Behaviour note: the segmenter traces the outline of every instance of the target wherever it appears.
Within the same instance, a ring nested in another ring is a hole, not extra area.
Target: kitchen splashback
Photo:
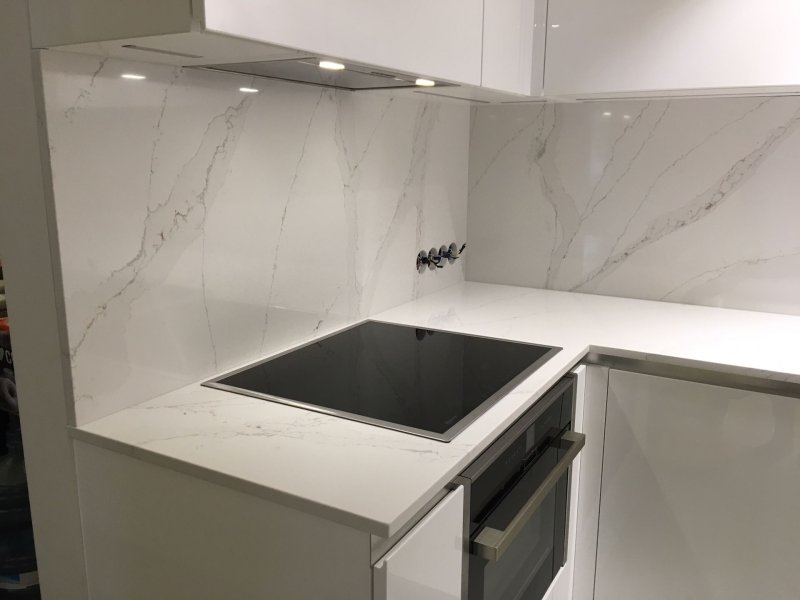
[[[470,155],[470,183],[467,280],[794,314],[800,314],[800,97],[635,101],[514,107],[481,107],[473,110]]]
[[[465,238],[469,123],[469,108],[373,94],[342,92],[222,74],[45,51],[43,72],[77,423],[85,423],[342,325],[463,280],[462,266],[417,274],[413,260],[419,248]],[[146,76],[140,80],[120,78],[125,73]],[[239,87],[258,87],[259,93],[240,92]]]

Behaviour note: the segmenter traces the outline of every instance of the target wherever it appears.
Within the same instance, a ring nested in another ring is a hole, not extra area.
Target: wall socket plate
[[[416,258],[416,267],[419,273],[423,273],[426,269],[431,270],[442,268],[447,264],[452,264],[459,258],[461,253],[466,246],[464,243],[460,248],[455,242],[451,242],[449,246],[441,245],[438,249],[433,247],[428,251],[420,250]]]

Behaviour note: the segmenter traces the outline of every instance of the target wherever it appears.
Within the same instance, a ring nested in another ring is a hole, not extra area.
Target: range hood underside
[[[352,91],[403,88],[417,88],[415,76],[379,70],[370,67],[348,63],[344,69],[334,70],[320,68],[319,61],[324,59],[313,55],[296,58],[277,60],[205,65],[198,65],[199,68],[247,75]],[[453,85],[436,81],[436,86],[451,86]]]

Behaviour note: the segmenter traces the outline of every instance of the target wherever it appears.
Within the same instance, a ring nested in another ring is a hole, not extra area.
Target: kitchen
[[[117,590],[96,538],[102,506],[90,511],[89,475],[108,464],[104,478],[151,466],[178,474],[177,460],[196,478],[185,487],[256,509],[255,498],[277,511],[289,501],[275,490],[302,497],[288,508],[338,502],[342,509],[318,526],[341,526],[341,512],[360,510],[378,523],[411,519],[456,475],[591,350],[590,377],[609,378],[609,415],[620,418],[614,447],[605,423],[605,454],[622,475],[607,497],[645,479],[646,464],[621,467],[634,439],[654,469],[656,440],[682,438],[687,425],[659,405],[649,408],[663,420],[622,427],[637,409],[620,400],[615,414],[610,392],[643,385],[628,372],[734,388],[736,401],[690,417],[711,426],[723,415],[746,427],[748,442],[778,453],[773,462],[753,465],[747,473],[768,473],[765,464],[786,465],[762,484],[798,491],[787,465],[797,465],[797,453],[769,435],[795,421],[799,365],[790,342],[797,338],[799,248],[793,216],[798,113],[797,8],[784,1],[736,11],[713,1],[694,6],[617,2],[601,11],[583,2],[543,2],[447,4],[396,8],[384,2],[369,10],[340,2],[313,16],[284,2],[195,2],[191,16],[182,1],[138,9],[129,2],[30,4],[34,41],[14,38],[16,53],[2,52],[4,78],[19,95],[19,112],[6,111],[4,197],[38,197],[37,202],[4,204],[2,244],[20,392],[31,501],[44,597],[142,597],[141,590]],[[448,445],[334,420],[320,423],[318,414],[235,398],[228,406],[248,417],[194,404],[188,419],[174,410],[136,410],[169,394],[368,318],[560,347],[561,352]],[[297,58],[298,48],[394,74],[462,85],[352,92],[180,66]],[[330,454],[310,475],[269,481],[232,459],[218,464],[191,443],[160,446],[154,440],[212,432],[218,453],[236,455],[222,421],[237,418],[281,431],[299,470],[303,452]],[[329,472],[351,461],[390,473],[392,462],[417,474],[380,492],[398,495],[397,507],[380,514],[377,500],[352,504],[340,478],[365,491],[356,476]],[[630,507],[604,503],[599,525],[597,597],[622,597],[622,591],[602,589],[629,557],[613,542]],[[683,565],[680,576],[695,582],[695,597],[741,597],[704,585],[731,567],[706,565],[676,542],[658,561]],[[412,262],[419,251],[467,242],[463,256],[441,269],[418,272]],[[744,452],[733,429],[701,434],[711,452]],[[398,458],[391,444],[439,458],[424,467]],[[687,519],[653,534],[666,538],[690,523],[705,544],[711,533]],[[343,435],[367,444],[369,455],[346,445],[313,445]],[[589,430],[581,466],[604,453]],[[381,557],[370,551],[357,575],[364,580]],[[762,551],[760,564],[777,564],[770,552],[794,550],[778,545]],[[764,24],[763,39],[741,37],[755,21]],[[246,480],[247,499],[232,496],[233,479]],[[101,497],[123,489],[121,484],[91,487]],[[761,597],[797,597],[779,587]],[[20,23],[28,8],[18,9],[5,23]],[[260,3],[275,19],[256,19]]]

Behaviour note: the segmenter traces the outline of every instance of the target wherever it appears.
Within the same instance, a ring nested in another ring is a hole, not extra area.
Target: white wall
[[[87,590],[73,446],[67,430],[72,418],[68,411],[69,375],[62,301],[58,282],[58,249],[54,237],[51,188],[46,151],[46,131],[38,118],[42,103],[41,81],[36,53],[31,52],[27,21],[28,8],[26,0],[8,0],[0,3],[0,81],[4,82],[0,106],[0,248],[7,294],[30,502],[41,590],[46,600],[84,600],[87,596]]]
[[[461,262],[438,272],[417,273],[413,262],[418,249],[465,240],[469,125],[469,108],[366,93],[352,93],[224,74],[47,52],[43,56],[45,94],[77,423],[84,423],[303,340],[310,336],[463,280]],[[119,78],[125,71],[147,75],[143,82]],[[257,86],[259,94],[241,94],[240,86]]]
[[[800,97],[600,102],[552,105],[474,108],[470,146],[470,184],[467,276],[469,280],[795,314],[800,314],[800,204],[797,199],[800,186]]]

